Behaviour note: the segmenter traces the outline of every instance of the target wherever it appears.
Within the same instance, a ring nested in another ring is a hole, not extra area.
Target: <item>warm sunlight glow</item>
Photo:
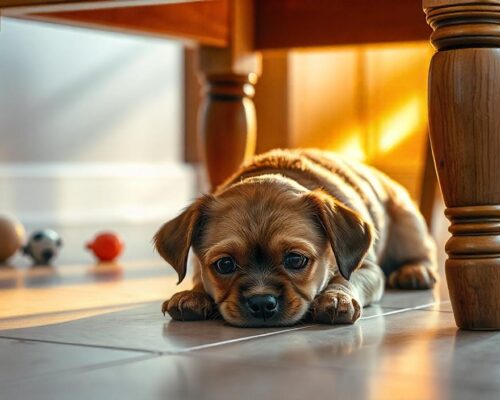
[[[351,130],[344,141],[336,147],[336,151],[341,154],[345,156],[354,158],[360,161],[366,161],[366,154],[364,150],[364,145],[362,139],[362,130],[359,128]]]
[[[426,121],[423,115],[425,107],[422,103],[421,98],[414,96],[400,108],[383,120],[380,126],[380,137],[379,148],[381,152],[386,153],[390,151],[405,139],[416,132],[418,132]]]
[[[434,51],[427,42],[416,43],[349,47],[324,50],[292,51],[286,59],[289,66],[287,86],[289,90],[287,104],[290,117],[287,146],[301,148],[314,147],[330,150],[375,166],[404,185],[415,199],[418,195],[421,168],[425,159],[427,124],[427,80],[429,63]]]
[[[415,328],[413,334],[402,335],[386,333],[384,340],[378,347],[384,349],[385,356],[378,359],[377,373],[371,383],[370,392],[372,398],[389,399],[411,398],[418,399],[440,399],[449,397],[437,383],[436,376],[438,374],[439,358],[436,354],[435,347],[435,342],[438,338],[453,335],[454,328],[450,329],[445,328],[438,312],[430,312],[423,315],[415,315],[413,322]],[[406,396],[394,391],[395,383],[394,378],[391,374],[394,370],[403,376],[411,377],[410,381],[402,379],[399,383],[401,390],[412,390]],[[445,354],[453,354],[453,343],[441,341],[441,351]],[[422,372],[416,375],[414,371]]]

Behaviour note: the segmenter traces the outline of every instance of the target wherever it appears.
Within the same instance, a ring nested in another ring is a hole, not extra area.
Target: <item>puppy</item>
[[[388,287],[406,289],[431,289],[436,281],[436,250],[422,217],[403,188],[379,171],[330,153],[313,150],[275,150],[255,157],[212,193],[198,199],[181,214],[161,227],[154,239],[157,251],[176,270],[180,283],[185,277],[189,250],[193,250],[195,269],[193,290],[179,292],[163,304],[163,313],[168,312],[175,320],[202,320],[221,316],[230,324],[244,327],[292,325],[306,318],[325,324],[350,324],[360,318],[363,307],[378,301],[382,297],[386,279]]]

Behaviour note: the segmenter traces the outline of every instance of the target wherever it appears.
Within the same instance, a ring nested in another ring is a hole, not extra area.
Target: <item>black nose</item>
[[[247,306],[252,316],[256,318],[263,319],[267,319],[272,317],[277,311],[278,306],[278,302],[275,296],[271,295],[256,295],[248,298],[247,302]]]

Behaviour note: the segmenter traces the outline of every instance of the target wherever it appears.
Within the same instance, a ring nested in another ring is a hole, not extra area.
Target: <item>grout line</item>
[[[431,310],[422,310],[425,311],[430,311],[446,313],[451,314],[449,313],[453,314],[453,310],[452,310],[435,309]],[[451,304],[451,300],[445,300],[443,301],[434,303],[433,305],[436,304]],[[421,310],[420,306],[419,308],[418,306],[417,310]]]
[[[420,309],[429,307],[436,304],[439,304],[439,302],[431,302],[433,303],[429,303],[422,305],[413,307],[409,307],[400,309],[394,309],[393,311],[389,311],[384,313],[365,317],[361,317],[360,320],[366,320],[371,319],[376,317],[392,315],[415,310],[420,310]]]
[[[131,307],[148,305],[150,303],[158,303],[162,300],[149,300],[147,301],[132,302],[126,303],[121,303],[116,305],[87,307],[71,309],[70,310],[54,311],[32,314],[21,315],[8,317],[0,318],[0,323],[20,320],[27,319],[35,319],[40,317],[61,316],[68,314],[84,312],[101,311],[108,311],[108,310],[113,312],[126,311]],[[27,328],[23,328],[1,329],[0,327],[0,331],[3,330],[25,329]],[[70,320],[65,322],[71,322]]]
[[[0,339],[4,339],[21,341],[34,342],[53,344],[58,344],[70,346],[77,346],[102,349],[135,352],[159,356],[166,355],[173,355],[187,353],[241,342],[268,337],[283,333],[287,333],[311,328],[318,325],[314,324],[285,329],[251,336],[247,336],[218,342],[211,343],[175,350],[150,350],[124,347],[79,343],[64,342],[52,340],[36,339],[23,338],[0,335]],[[386,312],[370,316],[361,317],[360,320],[367,320],[379,317],[387,316],[415,310],[420,310],[438,304],[449,302],[448,300],[442,302],[437,301],[413,307],[409,307]],[[390,307],[380,306],[386,308]]]
[[[190,347],[178,350],[174,350],[166,352],[162,352],[162,354],[168,354],[173,355],[187,353],[195,351],[227,345],[276,335],[278,334],[285,333],[312,328],[317,325],[306,325],[303,326],[276,331],[252,336],[248,336],[219,342]],[[420,309],[428,307],[439,303],[441,302],[431,302],[423,305],[390,311],[370,316],[362,317],[359,320],[367,320],[379,317],[387,316]]]
[[[68,370],[72,373],[77,373],[96,370],[118,366],[126,364],[130,364],[138,362],[145,361],[157,358],[161,356],[160,352],[153,354],[145,354],[129,358],[121,359],[99,363],[98,364],[78,367]]]
[[[442,313],[449,314],[453,314],[453,311],[451,310],[447,311],[449,310],[442,310],[438,309],[434,310],[427,310],[423,309],[425,310],[416,310],[419,311],[429,311]]]
[[[256,339],[275,335],[279,334],[284,333],[306,329],[311,327],[314,325],[306,325],[303,326],[265,333],[256,335],[237,338],[224,341],[195,346],[170,352],[170,354],[177,354],[210,348],[219,346],[224,345],[236,343],[244,341]]]
[[[96,348],[108,350],[115,350],[141,353],[157,355],[162,355],[163,352],[155,350],[150,350],[133,348],[113,346],[93,344],[65,342],[53,340],[39,339],[33,339],[27,338],[6,336],[0,335],[0,339],[14,340],[18,341],[43,343],[60,345],[85,347],[92,348]]]

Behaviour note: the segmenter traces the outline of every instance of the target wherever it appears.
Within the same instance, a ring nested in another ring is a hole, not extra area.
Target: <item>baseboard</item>
[[[72,226],[104,224],[137,224],[163,220],[176,214],[194,198],[197,192],[196,169],[184,163],[149,164],[127,163],[33,163],[31,164],[0,164],[0,213],[5,212],[16,215],[24,224],[32,226]]]

